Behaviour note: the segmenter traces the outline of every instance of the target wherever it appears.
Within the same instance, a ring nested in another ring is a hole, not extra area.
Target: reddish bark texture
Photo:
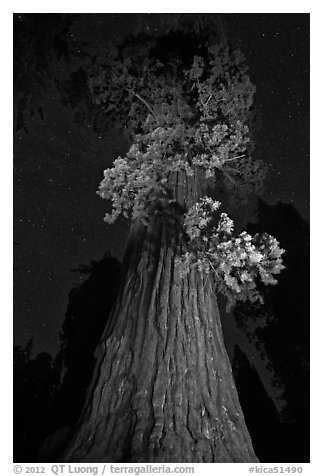
[[[223,340],[218,306],[211,279],[192,270],[186,278],[180,278],[174,259],[182,253],[183,239],[177,217],[201,195],[198,179],[179,173],[170,178],[176,205],[162,212],[156,208],[148,227],[137,223],[132,225],[125,256],[123,284],[98,351],[97,364],[87,402],[73,438],[63,456],[64,461],[81,462],[257,462],[239,402]]]

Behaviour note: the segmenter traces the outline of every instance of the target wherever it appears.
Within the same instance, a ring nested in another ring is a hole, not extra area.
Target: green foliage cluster
[[[241,233],[236,237],[232,235],[234,226],[233,222],[226,213],[222,213],[217,223],[214,223],[214,214],[220,206],[220,202],[213,200],[209,197],[204,197],[189,210],[184,219],[184,226],[189,239],[188,249],[184,255],[176,261],[182,277],[188,274],[191,269],[197,269],[205,275],[212,275],[216,284],[217,290],[226,296],[229,310],[237,301],[262,301],[262,297],[257,290],[257,277],[265,285],[278,283],[274,276],[283,270],[282,257],[284,250],[280,248],[276,239],[267,233],[259,234],[252,236],[245,231]]]

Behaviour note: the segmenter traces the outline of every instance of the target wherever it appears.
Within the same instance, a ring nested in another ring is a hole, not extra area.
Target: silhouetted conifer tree
[[[284,461],[286,443],[282,435],[282,427],[277,410],[272,400],[269,396],[263,384],[255,367],[250,363],[246,354],[236,345],[234,351],[232,366],[233,373],[239,396],[239,398],[245,417],[247,426],[251,436],[256,453],[261,462],[279,462]]]
[[[262,289],[265,300],[265,306],[247,303],[240,303],[233,309],[238,324],[267,358],[274,376],[272,383],[282,389],[281,399],[285,402],[281,416],[286,441],[284,455],[282,460],[287,462],[294,461],[304,462],[309,461],[309,326],[310,295],[309,252],[310,235],[308,223],[303,219],[293,205],[282,203],[272,206],[259,199],[258,208],[258,222],[248,225],[247,229],[250,233],[261,232],[265,229],[276,236],[285,250],[284,261],[286,268],[282,273],[279,283],[276,287]],[[252,322],[252,330],[249,329]]]
[[[120,278],[120,265],[117,259],[111,257],[110,254],[106,254],[100,261],[92,261],[90,265],[81,266],[73,271],[87,277],[83,283],[74,287],[69,294],[69,302],[61,334],[61,348],[56,358],[56,365],[60,370],[61,382],[57,398],[57,426],[73,426],[80,414],[93,371],[95,362],[95,350],[99,344],[104,328],[107,324],[107,318],[116,299]]]

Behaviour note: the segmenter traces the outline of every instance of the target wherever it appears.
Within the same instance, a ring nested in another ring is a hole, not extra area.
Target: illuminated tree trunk
[[[178,173],[173,181],[176,206],[161,213],[156,210],[148,226],[132,224],[124,262],[124,276],[121,290],[98,351],[97,365],[86,404],[73,438],[63,456],[63,461],[80,462],[251,462],[257,461],[243,416],[224,345],[217,302],[211,279],[193,270],[184,278],[180,278],[174,259],[182,253],[183,237],[176,217],[200,197],[200,192],[197,180]]]

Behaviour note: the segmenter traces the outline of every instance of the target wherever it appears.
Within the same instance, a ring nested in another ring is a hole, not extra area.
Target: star
[[[99,260],[108,249],[121,260],[127,235],[127,223],[118,223],[108,228],[102,219],[107,210],[107,203],[99,199],[96,192],[104,170],[109,167],[118,155],[124,155],[127,145],[112,132],[96,135],[87,121],[83,126],[74,122],[70,111],[62,105],[59,93],[53,88],[45,92],[46,106],[44,121],[35,117],[30,121],[29,134],[18,132],[15,136],[14,178],[15,182],[15,239],[19,244],[15,249],[18,284],[16,288],[19,314],[27,312],[23,302],[30,302],[30,322],[19,323],[19,343],[24,343],[24,339],[35,335],[35,351],[48,350],[54,356],[58,349],[57,339],[66,311],[66,300],[75,278],[69,271],[93,259]],[[250,75],[257,89],[253,106],[260,109],[263,123],[261,128],[255,135],[255,155],[267,163],[273,172],[264,197],[272,202],[278,198],[293,199],[295,206],[303,215],[307,213],[308,197],[301,190],[299,185],[308,167],[308,138],[300,132],[300,127],[295,121],[303,117],[302,129],[308,129],[308,121],[304,113],[306,109],[307,79],[298,73],[308,70],[308,58],[304,55],[308,42],[305,35],[307,26],[303,16],[291,18],[291,23],[287,23],[285,18],[269,14],[259,16],[235,14],[228,17],[228,30],[231,40],[237,40],[241,49],[247,56]],[[98,15],[97,24],[83,20],[82,31],[73,34],[79,38],[102,43],[113,37],[115,31],[113,26],[103,15]],[[49,334],[42,335],[40,322],[45,323]],[[129,25],[121,27],[129,32]],[[289,38],[293,34],[292,49]],[[110,23],[111,29],[105,27]]]

